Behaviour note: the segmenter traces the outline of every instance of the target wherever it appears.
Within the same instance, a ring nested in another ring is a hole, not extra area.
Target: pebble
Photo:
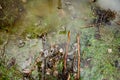
[[[60,53],[63,53],[63,49],[61,47],[59,50]]]
[[[108,49],[108,53],[112,53],[112,49]]]

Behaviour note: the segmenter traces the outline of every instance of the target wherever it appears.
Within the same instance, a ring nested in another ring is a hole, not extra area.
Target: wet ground
[[[53,0],[29,0],[23,0],[23,2],[25,10],[23,15],[22,15],[20,21],[19,19],[11,29],[10,27],[9,33],[5,31],[0,32],[0,34],[2,34],[3,41],[8,39],[8,43],[6,47],[5,54],[7,54],[9,58],[14,57],[15,57],[20,69],[23,69],[27,67],[30,67],[31,63],[34,62],[34,61],[39,54],[42,49],[42,41],[37,36],[42,34],[43,33],[47,33],[48,38],[47,38],[49,45],[60,44],[62,44],[66,42],[67,40],[67,32],[70,31],[71,35],[71,39],[70,44],[71,46],[75,44],[76,42],[76,37],[77,33],[80,33],[81,35],[81,51],[82,49],[83,51],[87,44],[87,40],[92,40],[94,43],[94,37],[96,29],[95,27],[85,28],[89,26],[90,26],[93,17],[90,4],[85,0],[64,0],[62,3],[62,9],[58,9],[58,4],[57,0],[53,1]],[[112,26],[107,25],[103,27],[103,25],[100,29],[100,33],[102,37],[102,40],[107,42],[108,44],[111,43],[114,38],[113,35],[115,35],[111,32],[116,32],[116,30],[120,31],[120,29],[118,25],[113,22],[112,25]],[[65,46],[63,45],[62,45],[63,47]]]
[[[89,6],[86,6],[86,3],[77,0],[75,1],[67,1],[67,0],[62,2],[63,4],[63,9],[59,9],[57,8],[58,6],[57,1],[53,2],[55,1],[51,2],[46,0],[45,1],[41,1],[37,0],[38,1],[30,1],[24,2],[25,10],[24,14],[21,19],[17,22],[13,28],[11,28],[11,34],[8,33],[9,37],[9,42],[6,48],[6,55],[7,53],[10,57],[14,57],[17,59],[17,63],[22,67],[22,64],[23,66],[25,60],[29,58],[35,58],[35,56],[37,56],[42,48],[42,45],[41,40],[37,39],[31,39],[32,36],[34,38],[35,35],[41,35],[41,33],[48,32],[48,39],[49,43],[53,45],[56,44],[65,43],[67,38],[66,35],[66,34],[69,30],[71,33],[71,44],[75,43],[77,33],[80,33],[81,29],[81,28],[85,27],[87,22],[89,22],[89,17],[90,13]],[[36,32],[33,30],[41,29],[43,28],[41,27],[45,27],[43,30],[43,32]],[[87,10],[83,10],[83,5],[84,7]],[[34,28],[35,26],[35,29],[33,29]]]

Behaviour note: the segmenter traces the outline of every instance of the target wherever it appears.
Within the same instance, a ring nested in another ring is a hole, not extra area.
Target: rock
[[[63,53],[63,49],[61,47],[59,50],[60,53]]]
[[[108,53],[112,53],[112,49],[108,49]]]

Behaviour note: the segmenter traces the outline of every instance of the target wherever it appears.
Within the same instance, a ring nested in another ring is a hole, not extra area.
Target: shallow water
[[[85,42],[88,38],[92,38],[94,37],[90,37],[94,35],[95,29],[94,27],[90,28],[83,28],[87,26],[88,26],[92,19],[90,7],[88,3],[89,2],[87,2],[83,0],[74,0],[68,1],[70,0],[64,0],[62,3],[62,5],[63,9],[58,9],[58,1],[56,0],[28,0],[24,5],[25,9],[24,14],[19,21],[17,21],[13,28],[10,28],[10,33],[6,33],[10,36],[9,42],[6,49],[6,54],[10,57],[15,57],[20,68],[23,68],[26,63],[25,64],[26,59],[32,59],[31,62],[34,62],[34,60],[39,54],[42,48],[42,44],[41,40],[36,38],[36,35],[40,35],[42,33],[47,32],[48,34],[48,43],[52,45],[57,44],[65,43],[67,40],[67,34],[66,34],[69,30],[71,33],[71,45],[75,43],[76,43],[76,37],[77,33],[80,33],[82,42],[81,43],[83,49],[85,46]],[[22,42],[24,43],[22,47],[20,47]],[[26,67],[30,65],[29,63]]]
[[[10,37],[9,42],[6,49],[6,55],[7,53],[9,57],[15,57],[19,66],[24,67],[21,65],[23,65],[26,60],[26,59],[31,58],[34,60],[37,54],[38,56],[41,49],[42,49],[42,45],[41,40],[37,39],[29,39],[30,36],[34,37],[35,35],[32,36],[32,34],[40,34],[46,32],[48,32],[48,40],[49,44],[56,44],[65,43],[67,38],[66,33],[68,31],[72,32],[71,33],[71,44],[75,43],[76,39],[76,34],[79,33],[80,33],[81,29],[79,28],[84,27],[85,27],[87,22],[89,22],[89,21],[85,21],[84,18],[85,17],[89,20],[89,6],[86,6],[86,4],[84,2],[76,0],[70,2],[66,0],[61,3],[63,3],[62,5],[63,9],[58,10],[58,4],[57,0],[53,1],[54,0],[32,0],[25,3],[24,4],[25,10],[24,14],[19,21],[18,20],[13,28],[12,27],[9,36]],[[21,47],[19,47],[19,46],[21,42],[22,42],[26,43]],[[61,31],[66,32],[61,34],[60,33]],[[84,15],[88,14],[88,16],[86,16]],[[83,5],[85,7],[83,8]],[[87,9],[84,10],[84,9],[85,8]],[[42,31],[42,32],[39,31],[43,30]],[[66,31],[65,29],[66,27]],[[37,30],[38,29],[40,30]],[[39,32],[36,32],[37,31]]]

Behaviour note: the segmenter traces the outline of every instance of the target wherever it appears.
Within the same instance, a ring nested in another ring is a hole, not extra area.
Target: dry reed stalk
[[[77,42],[78,54],[78,67],[77,76],[77,80],[81,79],[80,78],[80,35],[78,33],[77,38]]]
[[[70,30],[68,33],[68,38],[66,46],[66,52],[64,56],[64,68],[63,69],[65,73],[66,70],[66,65],[68,52],[70,41]]]

